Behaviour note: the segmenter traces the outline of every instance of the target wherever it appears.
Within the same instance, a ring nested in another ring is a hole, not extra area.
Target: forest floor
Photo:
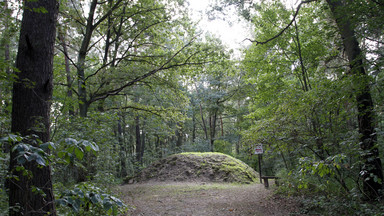
[[[280,197],[273,193],[273,189],[267,189],[261,184],[256,183],[250,184],[216,183],[192,182],[149,182],[145,183],[139,183],[122,185],[118,189],[120,196],[130,208],[129,212],[125,215],[142,216],[170,215],[179,216],[212,216],[241,216],[252,215],[265,216],[274,215],[278,216],[295,215],[299,215],[299,205],[292,199]]]

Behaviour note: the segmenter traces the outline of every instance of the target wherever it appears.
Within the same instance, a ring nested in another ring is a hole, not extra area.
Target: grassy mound
[[[250,167],[241,161],[232,157],[231,156],[219,153],[202,153],[191,152],[187,153],[176,154],[160,160],[149,166],[136,176],[132,178],[127,178],[126,183],[154,181],[181,181],[216,182],[249,183],[256,182],[258,174]]]

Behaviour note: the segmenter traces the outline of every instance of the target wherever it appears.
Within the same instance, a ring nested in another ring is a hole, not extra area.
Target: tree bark
[[[117,125],[117,137],[120,148],[119,149],[120,168],[121,168],[118,172],[120,177],[124,177],[127,176],[128,172],[127,174],[126,157],[126,148],[124,140],[124,130],[122,126],[122,117],[119,117]]]
[[[77,66],[78,85],[79,105],[80,116],[82,117],[86,117],[87,115],[88,107],[89,105],[87,99],[86,83],[85,72],[85,60],[87,55],[89,44],[90,44],[92,35],[95,28],[93,24],[95,11],[96,11],[97,1],[98,0],[93,0],[90,5],[90,10],[88,15],[85,33],[78,55]]]
[[[379,156],[379,151],[376,145],[377,141],[377,137],[375,131],[375,119],[373,102],[370,91],[369,78],[365,70],[363,62],[363,54],[361,50],[353,28],[349,19],[343,12],[345,5],[343,1],[339,0],[327,0],[339,30],[350,66],[351,70],[351,75],[354,76],[354,86],[356,93],[356,99],[358,111],[358,126],[360,135],[360,148],[364,153],[362,157],[363,165],[361,172],[363,183],[363,191],[366,198],[373,200],[380,196],[380,190],[383,189],[383,178],[382,165]]]
[[[87,86],[85,73],[86,63],[86,58],[94,31],[105,19],[109,18],[111,14],[114,10],[118,8],[123,0],[116,1],[114,5],[110,5],[111,8],[96,21],[95,22],[95,17],[96,9],[98,5],[103,3],[98,2],[98,0],[92,0],[89,10],[85,31],[84,37],[82,41],[80,49],[78,53],[77,67],[78,85],[79,109],[81,117],[86,117],[89,107],[92,102],[87,99]],[[110,0],[109,3],[113,3]]]
[[[142,161],[142,157],[141,159],[142,153],[141,155],[142,149],[141,142],[141,138],[140,121],[140,117],[138,116],[136,116],[135,121],[135,125],[136,141],[136,161],[140,163],[141,165]]]
[[[37,135],[42,142],[46,142],[50,140],[50,135],[49,131],[50,103],[53,87],[52,81],[53,75],[53,64],[54,48],[56,29],[56,22],[58,11],[58,1],[50,0],[48,1],[24,1],[24,10],[21,26],[19,44],[16,62],[16,66],[19,71],[17,81],[13,84],[12,111],[12,122],[11,129],[12,133],[17,133],[24,137],[32,135]],[[10,174],[18,177],[9,179],[9,202],[10,210],[9,215],[56,215],[52,188],[51,171],[50,166],[40,166],[33,160],[22,165],[31,172],[31,176],[25,176],[20,172],[16,171],[16,167],[20,166],[15,159],[17,155],[17,151],[12,151],[10,155]],[[32,137],[23,141],[37,147],[39,145],[36,138]],[[48,12],[33,12],[35,8],[44,8]],[[33,191],[34,187],[39,189],[44,193],[38,193]]]
[[[214,150],[214,144],[216,133],[217,114],[217,110],[214,110],[212,115],[211,113],[209,118],[210,132],[210,151],[213,152]]]
[[[204,134],[205,134],[205,139],[208,140],[208,133],[205,120],[204,117],[204,116],[201,103],[199,105],[200,109],[200,113],[202,121]]]
[[[141,162],[140,160],[140,162],[143,166],[143,161],[145,149],[146,143],[146,135],[144,131],[144,124],[142,128],[141,132],[142,130],[141,139],[141,146],[140,157]]]
[[[65,68],[67,81],[67,97],[69,98],[70,104],[68,110],[68,114],[69,116],[73,116],[75,115],[74,108],[72,104],[72,99],[73,95],[72,88],[72,80],[70,68],[70,63],[68,57],[68,51],[66,37],[66,32],[64,29],[60,29],[59,27],[58,38],[59,40],[63,49],[64,57]]]

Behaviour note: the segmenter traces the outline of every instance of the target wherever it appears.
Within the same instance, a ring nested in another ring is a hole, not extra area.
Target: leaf
[[[83,149],[77,148],[76,147],[74,151],[77,159],[82,160],[84,156],[84,154],[82,150]]]
[[[113,204],[109,198],[110,197],[105,197],[107,198],[104,198],[103,202],[104,210],[106,210],[106,211],[112,208],[113,206]]]
[[[35,155],[35,159],[38,164],[42,166],[46,166],[46,160],[45,162],[44,158],[37,154],[32,154]]]
[[[73,145],[71,146],[76,145],[78,144],[78,141],[72,138],[65,138],[65,143],[69,145]]]
[[[74,199],[76,200],[73,200],[72,204],[72,208],[77,212],[79,212],[81,204],[81,201],[78,199]]]
[[[1,138],[0,141],[1,142],[7,142],[5,141],[12,142],[18,142],[22,141],[23,137],[16,135],[12,134],[8,134],[10,135]]]
[[[58,152],[57,154],[59,158],[63,158],[66,154],[66,152],[62,151]]]
[[[48,13],[47,9],[46,9],[43,7],[39,7],[37,8],[33,8],[33,12],[46,14],[47,13]]]
[[[85,148],[87,152],[88,151],[92,150],[96,152],[97,151],[99,151],[99,147],[96,144],[96,143],[88,141],[89,140],[82,140],[81,143]]]
[[[71,154],[67,153],[69,154],[65,154],[65,158],[64,158],[67,163],[68,163],[72,162],[71,158]]]
[[[23,156],[17,157],[17,162],[18,164],[22,165],[27,161],[24,155]]]
[[[81,198],[85,197],[84,196],[84,193],[81,189],[77,188],[75,188],[73,192],[75,193],[73,194],[75,194]]]
[[[93,194],[90,198],[90,199],[93,204],[101,204],[102,202],[102,200],[99,194]]]
[[[43,149],[45,151],[49,150],[47,149],[51,150],[56,149],[55,143],[51,142],[47,142],[42,144],[41,143],[40,148]]]
[[[56,199],[55,201],[57,205],[66,206],[68,205],[68,201],[65,199]]]
[[[111,196],[111,199],[120,207],[122,207],[126,205],[119,199],[115,197]]]
[[[20,152],[24,151],[26,152],[30,150],[30,145],[22,143],[19,144],[15,146],[14,147],[12,150],[14,153],[15,151],[20,153]]]

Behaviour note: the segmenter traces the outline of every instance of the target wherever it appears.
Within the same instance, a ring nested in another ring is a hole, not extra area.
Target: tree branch
[[[186,65],[189,63],[185,62],[181,64],[178,64],[167,66],[171,61],[183,51],[186,47],[190,46],[195,39],[197,37],[194,37],[186,44],[180,49],[177,52],[158,68],[151,71],[136,78],[116,89],[108,91],[102,94],[94,95],[93,95],[89,101],[89,103],[95,102],[95,101],[107,98],[108,97],[117,94],[123,90],[127,87],[131,86],[140,81],[146,78],[151,76],[156,73],[160,71],[169,69],[180,66]]]
[[[264,41],[250,40],[252,39],[247,38],[244,40],[248,40],[252,42],[252,43],[256,43],[256,45],[262,44],[260,45],[262,45],[274,40],[282,35],[294,22],[295,21],[298,14],[302,5],[308,3],[313,2],[318,0],[306,0],[308,1],[303,1],[299,4],[293,17],[288,25],[284,28],[277,34],[271,38],[268,39]]]

